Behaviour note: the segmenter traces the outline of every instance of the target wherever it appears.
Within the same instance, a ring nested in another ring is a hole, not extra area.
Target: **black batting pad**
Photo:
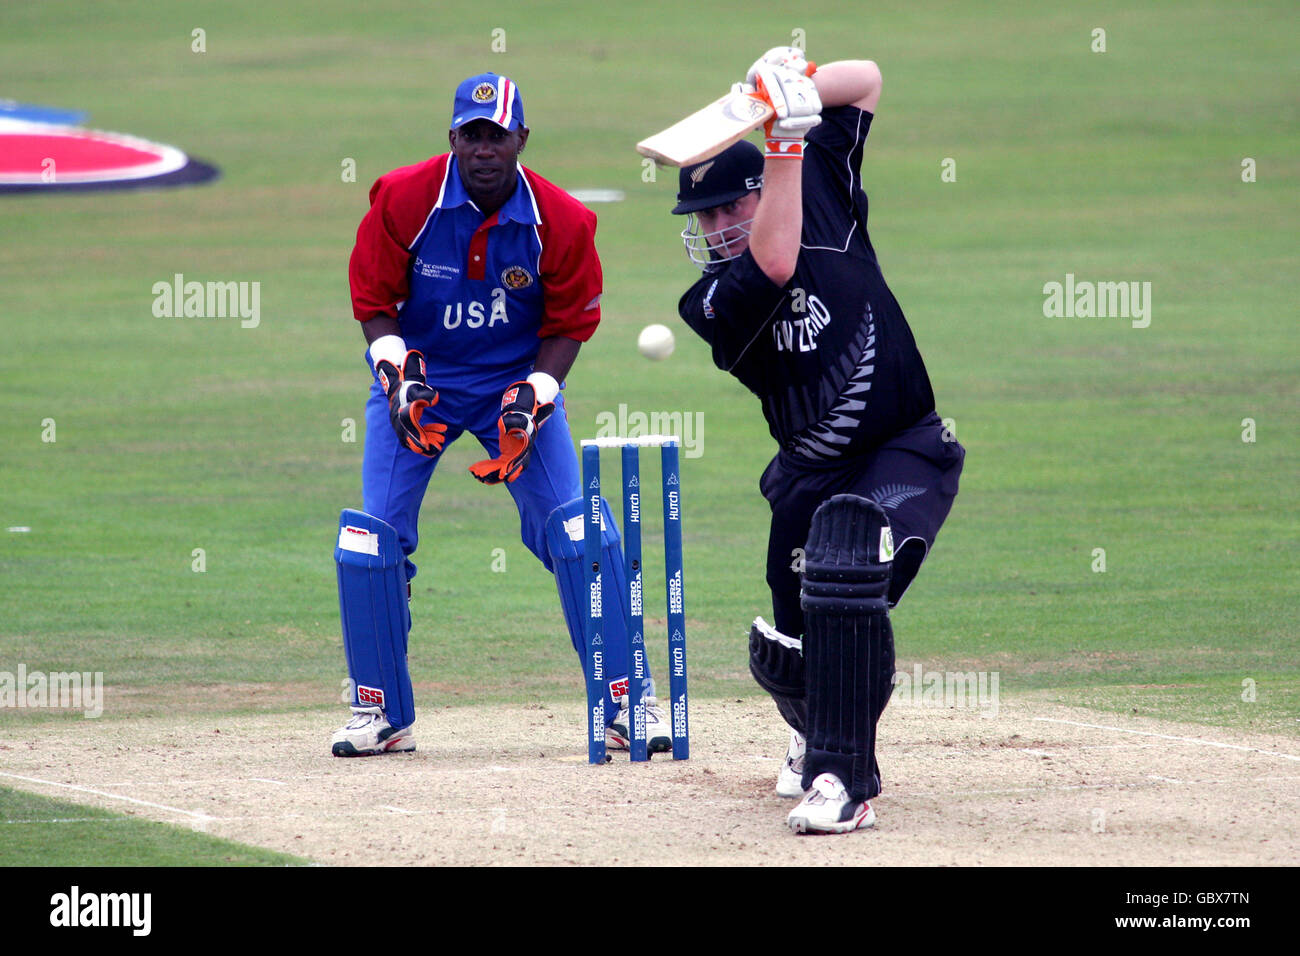
[[[882,509],[871,500],[853,495],[837,495],[820,506],[812,518],[802,582],[801,605],[806,619],[803,646],[808,717],[807,748],[803,785],[807,788],[818,774],[829,771],[838,775],[854,801],[870,799],[881,789],[874,751],[876,725],[892,690],[894,651],[887,601],[893,549],[888,519]]]

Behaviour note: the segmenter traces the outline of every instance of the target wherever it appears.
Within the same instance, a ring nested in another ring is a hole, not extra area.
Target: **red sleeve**
[[[563,191],[530,172],[536,187],[542,221],[541,237],[543,245],[540,266],[544,295],[545,311],[539,332],[541,338],[561,336],[585,342],[592,337],[600,320],[600,301],[603,285],[602,267],[595,247],[596,215]]]
[[[356,241],[349,263],[349,277],[354,318],[363,322],[379,316],[397,317],[398,307],[408,297],[408,272],[411,254],[409,250],[435,204],[447,166],[447,156],[439,156],[420,164],[399,169],[380,177],[370,189],[370,208],[358,227]]]

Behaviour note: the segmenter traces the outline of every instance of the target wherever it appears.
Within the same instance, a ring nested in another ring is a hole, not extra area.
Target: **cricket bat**
[[[710,159],[774,117],[774,110],[766,101],[751,93],[729,93],[673,125],[639,142],[635,149],[642,155],[652,158],[658,163],[674,166],[687,166]]]

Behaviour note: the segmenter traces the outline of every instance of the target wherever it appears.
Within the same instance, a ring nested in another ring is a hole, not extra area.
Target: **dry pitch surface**
[[[765,697],[744,700],[695,703],[692,716],[692,760],[632,766],[624,753],[602,768],[586,765],[579,706],[426,709],[417,725],[418,750],[412,754],[345,760],[328,756],[328,738],[347,711],[210,719],[97,720],[16,731],[0,747],[0,784],[132,814],[341,865],[812,865],[1291,865],[1300,855],[1300,747],[1294,739],[1105,714],[1026,699],[1002,704],[994,718],[970,711],[892,703],[881,723],[880,761],[886,778],[875,829],[844,836],[795,836],[783,824],[791,803],[772,792],[786,736]]]

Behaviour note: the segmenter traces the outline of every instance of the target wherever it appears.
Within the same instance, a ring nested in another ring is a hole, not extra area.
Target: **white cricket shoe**
[[[672,733],[668,717],[661,707],[656,697],[648,695],[642,698],[646,706],[646,730],[647,754],[662,753],[672,753]],[[613,723],[606,728],[606,746],[613,749],[630,750],[630,715],[627,694],[619,698],[620,708]]]
[[[788,749],[776,783],[776,792],[779,796],[787,798],[799,798],[803,796],[802,780],[806,750],[806,741],[805,736],[792,729]]]
[[[796,833],[845,833],[862,828],[868,828],[874,825],[876,817],[869,803],[852,801],[839,778],[834,774],[827,772],[816,777],[811,788],[796,807],[788,813],[787,824]]]
[[[350,757],[375,755],[387,753],[415,751],[416,745],[410,728],[394,729],[384,715],[381,709],[376,707],[353,708],[353,715],[346,725],[334,733],[331,744],[331,753],[337,757]]]

